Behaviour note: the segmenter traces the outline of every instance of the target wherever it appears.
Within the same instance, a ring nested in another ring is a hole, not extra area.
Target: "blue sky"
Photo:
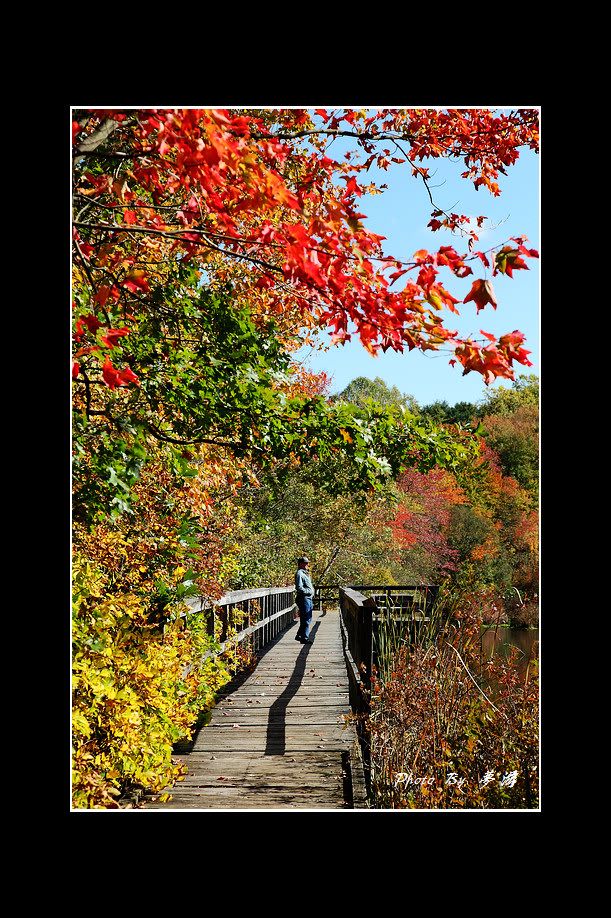
[[[319,352],[306,348],[296,355],[310,371],[324,371],[332,378],[331,393],[339,392],[356,376],[380,377],[388,384],[414,396],[422,406],[437,400],[478,402],[483,398],[486,387],[480,374],[472,372],[463,376],[461,366],[451,367],[448,362],[452,355],[447,352],[386,353],[372,358],[355,337],[350,343]],[[423,161],[431,173],[434,199],[445,210],[476,216],[487,215],[477,248],[484,250],[520,234],[528,237],[527,246],[539,250],[539,156],[530,150],[523,150],[517,163],[498,179],[501,195],[495,198],[482,188],[476,191],[471,182],[460,178],[465,163],[442,160]],[[409,167],[393,164],[386,172],[373,168],[360,180],[389,185],[383,194],[359,198],[360,210],[368,216],[363,222],[371,230],[387,237],[383,244],[384,253],[407,261],[416,250],[423,248],[434,251],[442,245],[452,245],[460,253],[467,251],[466,241],[444,229],[434,233],[426,227],[430,219],[431,204],[422,182],[412,177]],[[477,315],[474,303],[459,304],[460,317],[446,311],[445,325],[481,340],[480,329],[499,335],[518,329],[526,335],[525,347],[531,351],[532,368],[514,364],[517,373],[539,373],[539,260],[528,258],[529,271],[515,271],[512,279],[498,274],[493,280],[498,306],[495,312],[489,305]],[[474,279],[485,276],[483,265],[472,263],[474,274],[462,280],[453,277],[449,271],[442,271],[439,280],[460,300],[467,294]],[[511,384],[508,379],[493,382],[489,388]],[[329,154],[339,159],[338,143],[333,145]],[[400,280],[395,289],[402,289]]]

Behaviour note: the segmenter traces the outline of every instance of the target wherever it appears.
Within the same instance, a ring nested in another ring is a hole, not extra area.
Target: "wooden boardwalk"
[[[188,775],[168,791],[172,796],[167,802],[159,803],[158,796],[146,799],[145,809],[342,809],[359,808],[366,806],[362,767],[354,725],[349,721],[348,680],[342,645],[338,610],[313,613],[311,645],[302,645],[294,640],[297,628],[296,622],[262,651],[256,669],[233,691],[222,696],[213,710],[210,723],[200,729],[190,753],[174,757],[187,763]]]

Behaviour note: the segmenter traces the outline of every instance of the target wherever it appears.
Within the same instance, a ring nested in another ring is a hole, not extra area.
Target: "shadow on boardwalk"
[[[173,753],[177,755],[188,755],[192,752],[200,732],[210,721],[214,708],[219,701],[235,692],[252,676],[260,662],[269,654],[273,652],[278,644],[285,636],[288,630],[299,625],[295,622],[282,632],[272,641],[263,648],[256,652],[254,662],[251,666],[233,676],[230,681],[224,684],[215,697],[213,706],[208,710],[201,713],[196,722],[192,738],[178,740],[173,747]],[[301,654],[295,669],[299,669],[299,661],[303,660],[300,677],[305,673],[305,661],[312,645],[303,645],[302,650],[306,652]],[[284,703],[284,712],[292,694]],[[266,754],[284,754],[279,753],[266,750]],[[318,628],[317,622],[312,631]],[[300,687],[296,685],[295,692]]]
[[[288,705],[301,686],[303,677],[305,673],[308,655],[313,645],[307,644],[301,646],[301,651],[297,658],[293,672],[288,681],[287,687],[271,706],[269,712],[265,755],[284,755],[286,751],[286,712]],[[310,631],[310,639],[314,640],[319,626],[318,621]]]

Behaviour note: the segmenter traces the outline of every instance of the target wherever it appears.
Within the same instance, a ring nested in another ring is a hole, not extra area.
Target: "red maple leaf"
[[[130,368],[119,371],[114,367],[109,359],[106,359],[102,369],[104,379],[108,386],[113,390],[117,387],[129,385],[130,381],[139,385],[138,377],[134,374]]]
[[[479,279],[474,281],[470,291],[463,301],[465,303],[472,301],[476,302],[477,312],[485,307],[487,303],[491,303],[495,309],[497,304],[491,282],[483,279]]]
[[[118,377],[121,385],[128,385],[130,381],[134,383],[139,386],[139,380],[138,378],[129,367],[118,373]]]
[[[92,314],[88,314],[80,318],[79,321],[86,325],[90,332],[95,333],[101,326],[102,328],[102,323],[98,320],[96,316]]]
[[[102,343],[112,349],[117,345],[118,339],[128,334],[129,334],[129,328],[124,328],[114,329],[110,328],[101,339]]]
[[[93,301],[100,305],[103,308],[108,298],[111,293],[111,288],[106,285],[101,285],[99,289],[92,298]]]
[[[495,259],[495,273],[497,271],[511,277],[513,276],[513,270],[523,269],[528,271],[528,267],[519,253],[518,249],[512,249],[508,246],[506,246],[498,252]],[[523,252],[529,251],[521,247]],[[535,257],[539,257],[537,253]]]
[[[142,270],[132,270],[123,282],[123,285],[132,293],[142,292],[149,293],[150,289],[146,276],[146,273]]]
[[[103,377],[110,389],[114,390],[120,384],[119,377],[119,373],[109,360],[107,359],[103,365],[102,372]]]

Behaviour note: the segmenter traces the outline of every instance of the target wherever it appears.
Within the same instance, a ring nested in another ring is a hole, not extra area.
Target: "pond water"
[[[539,628],[518,628],[489,626],[482,631],[481,641],[482,653],[482,662],[495,656],[502,656],[508,660],[512,647],[516,647],[520,653],[517,657],[516,664],[520,673],[524,674],[531,660],[539,657]]]

